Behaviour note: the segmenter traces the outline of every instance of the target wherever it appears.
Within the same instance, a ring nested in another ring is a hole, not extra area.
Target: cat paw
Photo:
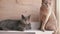
[[[43,28],[41,28],[41,31],[45,32],[45,29]]]
[[[58,34],[55,32],[53,33],[51,34]]]
[[[53,33],[51,34],[55,34],[57,33]]]

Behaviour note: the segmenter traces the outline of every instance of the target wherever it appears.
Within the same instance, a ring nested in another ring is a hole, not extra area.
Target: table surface
[[[36,30],[38,31],[34,30],[30,31],[31,30],[27,31],[23,31],[26,32],[35,32],[37,34],[51,34],[55,31],[48,31],[42,32],[44,31],[40,31]]]
[[[0,31],[0,34],[51,34],[55,31],[44,31],[46,32],[35,30],[28,30],[24,31]]]
[[[29,32],[17,31],[0,31],[0,34],[35,34],[35,32]]]

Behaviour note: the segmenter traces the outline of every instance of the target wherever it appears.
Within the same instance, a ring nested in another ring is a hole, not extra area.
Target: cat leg
[[[56,26],[55,24],[56,29],[54,30],[53,34],[58,34],[58,29],[59,25],[57,21],[57,19],[53,11],[52,13],[56,21]]]
[[[46,14],[46,18],[44,22],[43,21],[42,29],[44,32],[45,28],[45,24],[46,25],[49,18],[52,12],[53,11],[49,11],[47,15]]]

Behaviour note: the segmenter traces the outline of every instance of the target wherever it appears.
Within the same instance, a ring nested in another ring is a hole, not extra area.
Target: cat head
[[[29,24],[30,22],[30,16],[32,15],[27,16],[21,15],[22,20],[25,24]]]
[[[18,26],[21,28],[23,29],[21,30],[27,30],[31,29],[30,17],[32,15],[27,16],[21,15],[21,21],[22,21],[20,25]]]
[[[42,4],[48,7],[49,6],[52,4],[52,0],[42,0]]]

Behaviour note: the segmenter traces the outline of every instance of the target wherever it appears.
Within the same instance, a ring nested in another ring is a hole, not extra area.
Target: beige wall
[[[22,14],[26,15],[30,15],[31,13],[31,20],[33,21],[37,21],[35,22],[39,21],[39,15],[41,3],[41,0],[16,0],[18,1],[14,0],[0,0],[0,20],[8,18],[19,19],[21,15]]]
[[[14,0],[0,0],[0,20],[8,18],[17,19],[21,18],[21,14],[27,15],[31,15],[31,21],[38,22],[39,22],[39,18],[40,14],[39,15],[41,4],[41,0],[16,0],[18,1]],[[54,8],[53,10],[55,10]],[[54,3],[54,2],[53,1],[53,3]],[[54,6],[53,5],[53,7],[54,7]]]

